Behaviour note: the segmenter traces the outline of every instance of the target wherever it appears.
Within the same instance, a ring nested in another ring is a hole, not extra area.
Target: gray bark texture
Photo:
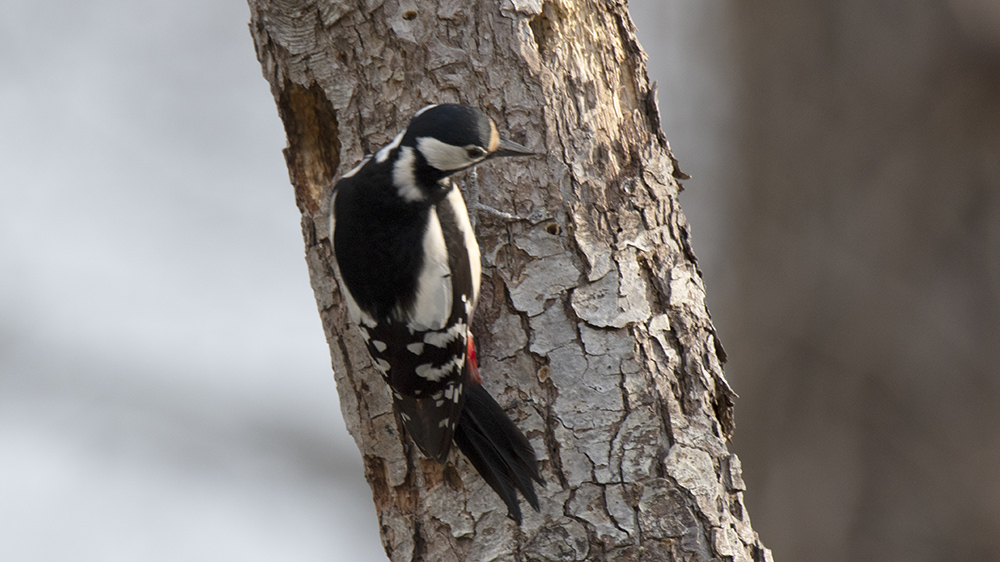
[[[256,49],[288,136],[286,158],[302,222],[311,279],[330,349],[343,415],[362,454],[378,514],[384,549],[392,561],[771,560],[748,521],[739,460],[727,450],[734,400],[721,368],[724,358],[705,304],[705,293],[677,198],[679,173],[660,128],[656,99],[624,0],[489,1],[333,0],[249,0]],[[456,449],[445,466],[422,457],[403,435],[388,394],[346,312],[335,281],[328,237],[327,200],[333,179],[388,142],[422,105],[456,101],[483,108],[513,139],[545,155],[489,164],[459,178],[467,199],[526,218],[512,221],[473,211],[484,260],[483,290],[473,326],[485,385],[534,444],[548,485],[540,490],[541,514],[527,508],[521,528],[507,518],[504,506]]]

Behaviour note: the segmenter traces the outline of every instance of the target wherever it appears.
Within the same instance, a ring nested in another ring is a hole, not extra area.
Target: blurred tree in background
[[[732,92],[713,158],[700,153],[685,157],[685,142],[671,135],[676,106],[661,98],[666,129],[684,170],[695,176],[682,196],[706,276],[709,304],[731,359],[727,370],[738,393],[735,447],[744,460],[748,503],[761,537],[781,560],[841,561],[1000,560],[1000,274],[1000,3],[993,0],[905,0],[798,3],[788,0],[771,0],[750,4],[734,2],[700,7],[703,33],[686,46],[707,65],[691,72],[720,74]],[[633,8],[655,74],[658,49]],[[690,2],[668,2],[675,14],[690,16]],[[677,87],[659,78],[666,99]],[[718,223],[698,220],[699,213],[717,214]],[[710,127],[712,116],[702,116],[701,128]]]

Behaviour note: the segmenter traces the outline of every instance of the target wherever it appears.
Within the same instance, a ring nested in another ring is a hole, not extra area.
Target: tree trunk
[[[705,305],[704,291],[677,198],[679,174],[660,129],[656,99],[624,0],[536,0],[415,2],[411,0],[250,0],[252,36],[289,139],[285,154],[302,221],[308,267],[330,349],[345,422],[362,453],[380,521],[384,548],[392,560],[770,560],[752,528],[744,505],[739,461],[725,446],[732,427],[732,394],[721,371],[724,358]],[[328,235],[328,196],[332,180],[391,139],[423,105],[444,102],[466,103],[484,109],[516,141],[544,153],[542,157],[490,164],[459,178],[467,199],[526,218],[511,221],[484,212],[473,217],[483,254],[483,289],[473,327],[486,386],[537,448],[548,485],[539,491],[542,513],[527,510],[521,528],[505,517],[505,507],[457,451],[445,467],[422,457],[404,436],[388,394],[345,310],[333,275]]]

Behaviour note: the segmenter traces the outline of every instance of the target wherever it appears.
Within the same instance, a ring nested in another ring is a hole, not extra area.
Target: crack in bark
[[[541,382],[541,386],[546,391],[546,414],[544,418],[545,424],[544,442],[547,450],[551,465],[551,470],[556,477],[561,488],[565,489],[569,487],[562,465],[560,445],[555,436],[555,429],[557,424],[561,423],[556,415],[554,411],[554,404],[558,397],[558,390],[549,378]],[[547,365],[541,368],[548,369]]]

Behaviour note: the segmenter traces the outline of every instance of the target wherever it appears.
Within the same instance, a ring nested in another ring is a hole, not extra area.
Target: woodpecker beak
[[[528,149],[527,147],[506,139],[500,137],[498,148],[489,156],[496,157],[530,156],[538,154]]]

